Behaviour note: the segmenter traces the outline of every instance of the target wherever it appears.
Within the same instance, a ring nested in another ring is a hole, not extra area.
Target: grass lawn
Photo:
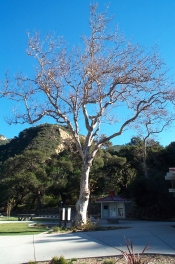
[[[0,221],[18,221],[18,217],[10,217],[2,216],[4,217],[0,217]]]
[[[38,234],[49,230],[48,227],[30,227],[29,228],[28,223],[1,223],[0,226],[0,236],[13,235],[27,235]]]
[[[59,223],[59,219],[50,218],[34,217],[33,216],[32,221],[38,222],[42,222],[40,221],[44,222],[48,222]],[[0,222],[3,221],[18,221],[18,217],[10,217],[2,216],[4,217],[0,217]]]

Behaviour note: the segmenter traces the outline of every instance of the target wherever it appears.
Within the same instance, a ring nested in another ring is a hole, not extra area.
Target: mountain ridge
[[[71,138],[71,134],[67,127],[57,125],[47,124],[43,124],[38,126],[28,128],[20,132],[18,136],[8,141],[9,140],[3,140],[4,144],[0,144],[0,162],[3,162],[9,158],[18,155],[22,154],[24,151],[29,150],[38,150],[46,153],[48,157],[53,154],[58,154],[62,149],[63,151],[66,139],[70,139]]]
[[[0,135],[0,162],[3,162],[9,158],[14,156],[19,155],[28,150],[36,150],[45,153],[48,158],[53,154],[58,154],[65,149],[68,145],[70,146],[72,140],[72,136],[70,131],[67,126],[63,126],[55,124],[51,124],[45,123],[47,124],[43,124],[25,129],[19,133],[18,137],[15,137],[9,140],[8,140],[2,135]],[[111,147],[117,152],[121,149],[122,145],[115,145]],[[81,138],[84,138],[83,134]]]

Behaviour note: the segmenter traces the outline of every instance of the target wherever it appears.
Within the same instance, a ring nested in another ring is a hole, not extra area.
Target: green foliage
[[[58,264],[58,260],[59,260],[57,256],[54,256],[49,263],[50,264]]]
[[[56,256],[54,256],[49,263],[50,264],[68,264],[67,260],[62,256],[59,257],[59,258]]]
[[[62,227],[57,226],[53,226],[52,228],[52,232],[56,233],[59,232],[63,233],[68,231],[72,231],[72,228]]]
[[[53,226],[55,227],[52,227],[53,232],[55,233],[59,232],[61,228],[57,226]]]
[[[163,149],[160,154],[160,164],[159,164],[164,171],[167,172],[168,168],[171,167],[175,167],[175,142],[171,142],[168,146]]]
[[[137,171],[137,175],[144,175],[143,164],[143,142],[138,138],[135,137],[131,139],[131,142],[122,147],[118,154],[119,154],[120,157],[125,157],[127,161],[127,167],[130,168],[134,169]]]
[[[161,175],[156,175],[152,178],[148,178],[142,177],[138,178],[134,181],[130,187],[130,190],[131,194],[135,201],[137,206],[136,210],[134,214],[136,218],[154,220],[158,220],[163,219],[161,220],[169,219],[174,216],[174,212],[175,202],[174,198],[171,193],[168,192],[168,185],[171,182],[165,181],[165,176],[160,174]]]
[[[59,155],[54,152],[62,141],[60,137],[58,126],[54,125],[45,124],[22,131],[19,136],[0,148],[0,206],[6,206],[11,199],[15,200],[14,209],[23,207],[28,209],[33,208],[40,210],[41,207],[54,207],[59,205],[61,200],[65,204],[75,204],[78,198],[81,173],[81,158],[73,142],[69,142]],[[94,201],[100,195],[107,195],[111,189],[118,194],[135,201],[136,205],[134,216],[143,219],[165,219],[173,217],[175,202],[173,195],[167,191],[171,186],[169,181],[165,181],[165,175],[169,167],[175,166],[175,143],[173,142],[165,148],[153,140],[147,141],[147,156],[146,160],[148,172],[148,178],[144,178],[143,149],[145,143],[138,137],[133,137],[129,143],[124,146],[113,147],[110,143],[99,150],[94,160],[91,168],[89,185],[92,196],[90,201]],[[66,127],[59,127],[68,133],[70,133]],[[85,138],[82,137],[80,141],[84,142]],[[85,227],[89,229],[91,224],[88,223],[89,227]],[[94,146],[92,143],[92,150]]]
[[[32,195],[34,200],[39,199],[43,196],[45,191],[48,187],[50,183],[45,170],[45,164],[46,156],[43,152],[31,150],[31,151],[27,150],[22,154],[8,159],[2,166],[1,174],[1,178],[0,182],[6,190],[6,196],[3,198],[8,200],[13,197],[16,202],[16,205],[23,202],[26,197]]]
[[[69,260],[68,263],[69,264],[71,264],[75,261],[77,261],[77,258],[73,258]]]
[[[46,171],[48,176],[52,181],[53,184],[49,188],[47,193],[56,197],[60,196],[64,204],[75,203],[77,199],[79,191],[79,181],[81,173],[80,158],[78,155],[73,155],[75,154],[70,151],[66,150],[64,150],[58,155],[53,155],[52,154],[51,159],[48,160],[47,165]]]
[[[62,256],[60,256],[59,260],[58,258],[58,263],[56,264],[67,264],[67,260]]]
[[[86,224],[81,224],[81,222],[77,228],[79,230],[85,231],[98,230],[100,227],[98,222],[92,222],[91,219],[87,218],[87,220]]]
[[[61,138],[59,133],[58,126],[54,125],[47,124],[43,124],[35,127],[33,127],[26,129],[19,133],[19,136],[14,138],[8,143],[6,145],[0,146],[0,162],[2,161],[3,162],[9,158],[18,155],[22,154],[24,151],[29,150],[35,150],[40,151],[48,155],[48,158],[51,154],[55,153],[55,150],[60,143],[61,142]]]
[[[11,141],[8,140],[1,140],[0,138],[0,146],[5,145]]]
[[[115,261],[111,259],[108,259],[104,261],[103,264],[115,264]]]
[[[50,264],[71,264],[75,261],[77,261],[77,259],[75,258],[69,259],[71,260],[67,260],[62,256],[59,257],[59,258],[56,256],[54,256],[49,263]]]
[[[18,138],[13,139],[6,147],[0,149],[0,161],[3,161],[0,167],[0,197],[1,205],[6,204],[9,199],[14,198],[16,202],[15,208],[16,207],[21,204],[25,204],[28,208],[32,208],[36,207],[40,209],[42,205],[42,200],[46,195],[50,195],[51,187],[56,188],[58,184],[62,191],[62,187],[67,185],[72,175],[66,176],[73,171],[73,163],[62,155],[59,156],[54,153],[61,141],[61,138],[59,133],[58,126],[45,124],[40,126],[27,129],[21,132]],[[56,193],[56,198],[51,191],[52,201],[58,202],[58,196],[60,196],[60,192]],[[59,127],[68,133],[70,132],[64,127]],[[51,155],[53,155],[52,163],[51,160]],[[66,188],[65,193],[68,192]],[[53,166],[54,161],[56,164]]]
[[[123,157],[119,157],[117,153],[113,150],[111,146],[110,147],[103,150],[103,149],[99,151],[93,163],[93,165],[91,169],[90,178],[90,186],[91,192],[95,195],[104,194],[109,193],[110,190],[114,190],[117,194],[120,190],[120,182],[122,181],[121,170],[121,169],[127,160]]]
[[[114,152],[119,152],[120,150],[123,146],[124,145],[113,145],[115,146],[111,146],[111,150],[116,151]],[[109,149],[110,149],[110,148],[109,147]]]

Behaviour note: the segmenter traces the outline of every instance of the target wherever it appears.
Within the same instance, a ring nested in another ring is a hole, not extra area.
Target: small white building
[[[109,196],[106,196],[102,198],[96,200],[96,203],[101,203],[101,219],[112,219],[110,220],[119,219],[124,219],[126,216],[125,204],[131,202],[126,199],[115,195],[114,191],[110,191],[110,192]]]

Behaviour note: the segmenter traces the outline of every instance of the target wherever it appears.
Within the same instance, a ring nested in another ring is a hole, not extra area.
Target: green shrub
[[[67,264],[67,260],[62,256],[60,256],[60,257],[57,264]]]
[[[103,264],[115,264],[114,260],[110,259],[108,259],[104,261]]]
[[[52,228],[53,232],[59,232],[60,231],[60,227],[56,226],[55,226],[53,227]]]
[[[62,256],[59,257],[59,258],[56,256],[54,256],[49,263],[50,264],[67,264],[67,260]]]
[[[52,228],[52,232],[56,233],[57,232],[65,232],[73,229],[65,227],[53,226]]]
[[[56,256],[54,256],[49,263],[50,264],[71,264],[78,259],[74,258],[73,258],[67,261],[63,256],[60,256],[59,258]]]
[[[77,261],[77,258],[73,258],[71,259],[66,263],[71,264],[75,261]]]
[[[79,230],[84,230],[82,231],[89,230],[98,230],[99,228],[99,223],[97,222],[92,222],[91,219],[88,218],[86,224],[83,224],[78,227]]]
[[[49,263],[50,264],[58,264],[59,259],[58,258],[57,256],[54,256]]]

